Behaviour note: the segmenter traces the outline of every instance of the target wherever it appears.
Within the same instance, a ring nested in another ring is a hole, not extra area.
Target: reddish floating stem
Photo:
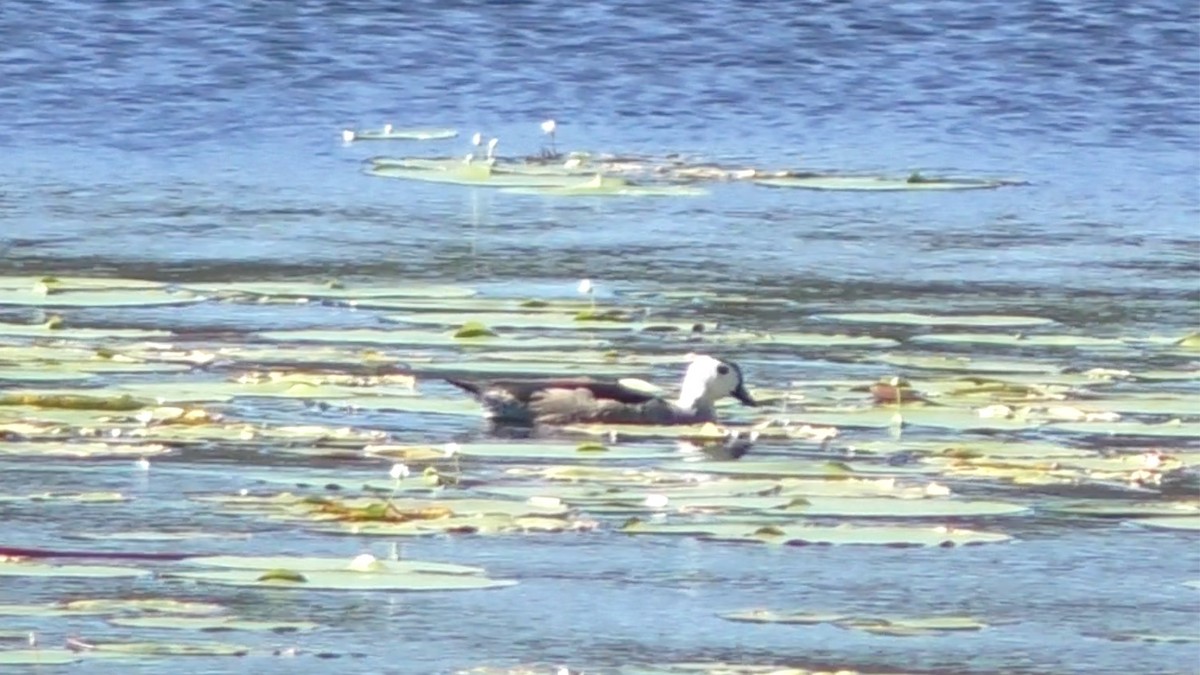
[[[176,553],[86,551],[10,547],[0,546],[0,556],[35,558],[78,558],[112,560],[116,559],[139,560],[176,561],[192,557],[196,557],[200,554]]]

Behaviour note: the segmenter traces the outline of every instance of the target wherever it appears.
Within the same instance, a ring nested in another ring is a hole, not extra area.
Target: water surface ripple
[[[778,303],[710,302],[699,319],[767,331],[794,330],[821,311],[964,311],[1044,315],[1076,335],[1179,336],[1200,322],[1200,3],[1169,0],[1024,0],[768,3],[743,0],[474,3],[457,1],[247,3],[222,0],[161,3],[16,0],[0,7],[0,274],[74,274],[191,282],[283,278],[458,282],[501,296],[570,295],[581,276],[609,289],[748,295]],[[1014,545],[931,551],[808,547],[782,550],[617,535],[423,539],[404,544],[407,556],[484,565],[492,576],[520,579],[519,586],[499,592],[304,597],[313,616],[331,628],[302,638],[312,648],[354,654],[334,668],[380,672],[446,672],[482,664],[561,663],[600,667],[692,660],[784,662],[935,673],[1075,673],[1194,672],[1199,655],[1194,644],[1120,643],[1093,637],[1116,631],[1197,633],[1196,594],[1178,583],[1200,577],[1196,538],[1108,523],[1068,528],[1034,523],[1016,528]],[[686,157],[759,167],[1020,178],[1029,184],[992,191],[866,194],[782,190],[737,183],[712,184],[704,197],[666,200],[558,199],[371,178],[361,173],[361,160],[376,154],[465,154],[475,129],[500,138],[504,155],[538,150],[538,121],[557,118],[560,147]],[[124,525],[133,530],[192,516],[180,493],[235,490],[244,472],[269,470],[282,460],[216,448],[163,459],[148,477],[111,464],[0,462],[0,492],[122,490],[155,510]],[[169,327],[197,336],[312,327],[379,327],[377,316],[326,306],[259,309],[208,304],[188,308],[78,311],[76,325]],[[966,611],[996,620],[996,630],[966,637],[892,639],[833,628],[734,624],[714,615],[753,606],[828,608],[867,614]],[[257,401],[238,412],[258,419],[382,428],[407,441],[469,440],[481,432],[473,419],[455,416],[328,412]],[[810,378],[873,378],[890,371],[827,354],[760,346],[740,355],[762,388]],[[58,547],[62,536],[114,522],[84,508],[28,506],[2,508],[5,541]],[[255,533],[253,550],[350,556],[375,543],[265,527]],[[425,144],[341,144],[340,129],[384,124],[459,128],[459,139]],[[80,583],[49,579],[0,585],[0,604],[127,591],[120,580]],[[322,660],[254,658],[254,664],[197,658],[194,672],[328,672]],[[289,456],[290,466],[365,473],[378,467]],[[162,665],[92,662],[88,672],[160,672]],[[1064,358],[1065,365],[1145,367],[1090,354]],[[233,607],[254,607],[258,593],[205,591]],[[43,320],[37,310],[1,308],[3,321]],[[683,300],[662,308],[692,319]],[[678,350],[665,343],[638,346],[648,352]],[[266,646],[295,641],[252,636]],[[195,526],[250,527],[217,520]]]

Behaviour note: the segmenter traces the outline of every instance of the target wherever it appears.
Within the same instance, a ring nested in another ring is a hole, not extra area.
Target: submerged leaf
[[[476,321],[469,321],[461,326],[454,334],[454,337],[459,339],[468,338],[491,337],[496,337],[499,335],[480,322]]]

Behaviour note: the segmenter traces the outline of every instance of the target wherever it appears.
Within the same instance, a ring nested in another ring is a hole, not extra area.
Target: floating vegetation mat
[[[551,196],[694,196],[708,194],[696,184],[737,181],[769,187],[829,191],[935,191],[992,189],[1025,184],[1016,180],[926,176],[916,171],[905,177],[769,170],[746,167],[732,167],[678,158],[665,159],[649,157],[600,155],[577,152],[568,155],[519,158],[485,157],[473,152],[464,157],[375,157],[367,161],[366,174],[378,177],[485,187],[504,188],[505,192]]]
[[[164,284],[140,279],[0,277],[0,308],[11,310],[0,330],[0,508],[14,534],[0,546],[0,576],[31,590],[26,601],[0,606],[7,630],[54,637],[51,642],[0,641],[0,666],[59,664],[94,659],[226,658],[262,652],[261,634],[322,636],[323,620],[301,609],[335,599],[521,593],[522,561],[488,555],[520,544],[645,547],[647,561],[684,546],[699,552],[754,551],[763,557],[901,555],[922,559],[1014,549],[1052,533],[1090,527],[1150,541],[1194,540],[1200,525],[1200,343],[1194,335],[1089,334],[1054,317],[961,307],[794,313],[776,330],[721,324],[711,314],[722,303],[763,300],[657,290],[576,298],[494,297],[470,286],[319,279]],[[720,401],[716,423],[680,426],[585,424],[531,431],[490,428],[477,404],[441,378],[593,377],[619,379],[632,390],[672,395],[691,351],[739,359],[758,408]],[[725,608],[717,621],[744,624],[737,630],[840,630],[881,639],[928,639],[1006,631],[1006,622],[973,613],[885,614],[788,607]],[[1134,628],[1102,634],[1110,642],[1182,644],[1189,636]],[[579,176],[546,172],[508,175],[528,188],[568,190]],[[818,376],[790,382],[799,365],[826,364]],[[442,171],[380,162],[380,171]],[[691,672],[683,665],[647,666],[645,672]],[[410,559],[402,550],[411,545],[440,553]],[[1195,575],[1167,582],[1190,594]]]

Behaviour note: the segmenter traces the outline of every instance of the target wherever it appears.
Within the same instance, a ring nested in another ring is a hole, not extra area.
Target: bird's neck
[[[692,393],[684,391],[678,398],[675,405],[680,409],[688,412],[702,418],[712,418],[714,411],[714,403],[701,394]]]

